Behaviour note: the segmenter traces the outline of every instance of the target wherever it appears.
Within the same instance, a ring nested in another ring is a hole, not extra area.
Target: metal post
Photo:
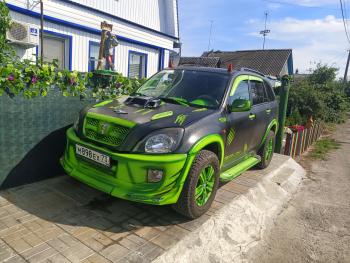
[[[279,112],[278,121],[279,125],[278,130],[276,137],[275,152],[277,153],[281,153],[282,147],[282,142],[284,133],[284,129],[286,117],[287,108],[288,102],[288,98],[290,86],[290,82],[288,74],[282,77],[282,84],[280,92]]]
[[[40,0],[40,10],[41,14],[40,19],[41,32],[40,39],[40,43],[41,47],[40,52],[40,63],[42,66],[43,62],[43,53],[44,55],[43,50],[44,52],[43,41],[44,25],[44,15],[43,4],[43,0]]]

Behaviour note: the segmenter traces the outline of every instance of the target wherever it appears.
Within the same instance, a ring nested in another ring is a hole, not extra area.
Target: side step
[[[259,163],[261,160],[259,156],[252,156],[250,157],[233,167],[220,174],[220,180],[226,182],[224,181],[229,181],[233,179],[252,167]]]

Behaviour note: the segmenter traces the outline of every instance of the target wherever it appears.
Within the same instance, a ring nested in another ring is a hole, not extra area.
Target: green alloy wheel
[[[201,150],[193,162],[193,163],[181,194],[177,203],[172,206],[178,212],[188,217],[193,219],[198,217],[205,213],[210,207],[215,197],[219,182],[219,172],[220,170],[218,157],[213,152],[206,150]]]
[[[275,133],[272,131],[270,131],[265,141],[265,142],[259,151],[258,154],[261,158],[261,162],[258,165],[259,168],[263,169],[267,167],[270,163],[272,159],[274,151],[275,143]]]
[[[198,206],[202,206],[206,204],[210,197],[211,196],[215,181],[215,175],[214,177],[215,172],[213,166],[209,165],[201,171],[198,182],[196,187],[195,194],[196,203]]]

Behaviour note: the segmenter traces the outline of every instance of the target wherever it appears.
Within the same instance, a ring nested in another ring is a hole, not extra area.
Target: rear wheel
[[[212,151],[202,150],[195,159],[190,170],[181,194],[177,203],[172,206],[178,212],[188,217],[193,219],[198,217],[205,213],[210,207],[215,197],[218,188],[220,168],[218,158]]]
[[[267,168],[270,163],[272,159],[274,151],[275,143],[275,134],[273,131],[269,131],[268,135],[263,145],[259,151],[258,154],[261,158],[261,161],[257,166],[262,169]]]

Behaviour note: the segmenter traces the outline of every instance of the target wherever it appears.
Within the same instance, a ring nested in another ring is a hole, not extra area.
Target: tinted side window
[[[275,95],[270,85],[266,83],[264,83],[264,85],[266,89],[266,91],[269,101],[271,101],[275,100]]]
[[[246,81],[241,81],[236,90],[233,96],[230,98],[229,103],[232,104],[234,100],[239,99],[250,100],[249,87],[249,86],[247,79]]]
[[[264,86],[263,82],[250,80],[250,84],[251,92],[253,104],[254,105],[260,104],[268,101],[267,95],[266,95]]]

